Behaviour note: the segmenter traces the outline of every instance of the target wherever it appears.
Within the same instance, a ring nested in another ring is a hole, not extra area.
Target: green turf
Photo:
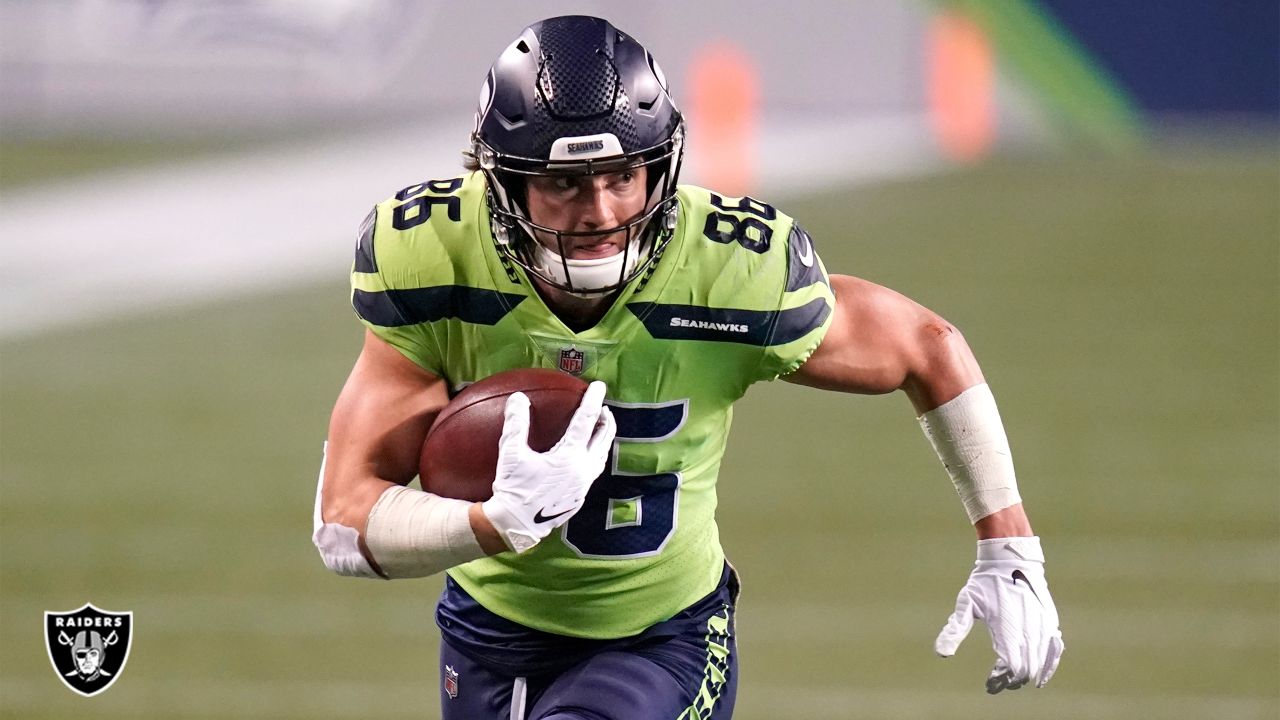
[[[0,189],[14,188],[33,183],[44,182],[97,172],[165,162],[180,162],[196,157],[221,154],[238,147],[236,141],[203,139],[181,140],[141,140],[132,142],[88,137],[60,138],[51,139],[7,140],[0,142]]]
[[[739,620],[743,656],[738,718],[1275,718],[1280,712],[1280,399],[1279,195],[1276,156],[1250,159],[1011,162],[918,181],[844,191],[785,204],[812,232],[829,268],[882,281],[941,311],[967,334],[1002,405],[1030,514],[1044,540],[1068,649],[1050,688],[990,698],[981,691],[991,651],[981,628],[951,661],[933,657],[931,646],[972,560],[972,532],[903,397],[855,398],[778,384],[758,388],[741,403],[721,482],[723,540],[746,580]],[[439,580],[387,583],[340,579],[325,572],[308,540],[314,481],[328,411],[361,339],[340,287],[323,286],[217,304],[175,316],[106,323],[0,344],[0,714],[7,718],[238,718],[435,717],[437,685],[431,606]],[[72,695],[54,677],[42,646],[41,611],[74,609],[84,602],[136,613],[136,635],[129,665],[117,685],[91,701]]]
[[[292,126],[286,131],[282,129],[234,130],[186,136],[168,136],[157,134],[120,137],[87,134],[45,137],[31,136],[10,132],[0,135],[0,190],[9,190],[32,184],[56,182],[76,177],[97,175],[104,180],[109,173],[144,167],[188,162],[193,160],[313,143],[320,140],[339,136],[343,128],[304,127]]]

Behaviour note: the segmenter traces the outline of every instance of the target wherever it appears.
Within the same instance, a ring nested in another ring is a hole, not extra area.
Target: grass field
[[[991,659],[985,631],[977,629],[954,660],[936,659],[931,645],[973,560],[972,532],[904,397],[844,397],[779,383],[755,389],[741,404],[721,482],[722,540],[743,574],[741,720],[853,718],[1277,718],[1280,711],[1280,164],[1272,148],[1256,156],[1006,161],[951,175],[792,200],[783,207],[804,220],[829,268],[883,282],[942,312],[967,334],[1002,405],[1030,515],[1044,541],[1068,650],[1051,686],[988,698],[981,690]],[[314,482],[329,409],[361,341],[340,284],[235,299],[175,315],[108,322],[0,344],[0,714],[7,718],[248,718],[435,717],[437,685],[432,607],[439,580],[385,583],[341,579],[326,573],[309,541]],[[135,613],[133,654],[119,683],[92,701],[74,696],[54,677],[42,644],[42,611],[75,609],[85,602]]]
[[[210,158],[249,152],[256,149],[308,144],[341,131],[333,129],[289,127],[287,137],[283,131],[227,132],[167,137],[161,134],[142,134],[138,137],[104,137],[87,134],[67,136],[35,137],[0,137],[0,191],[42,183],[55,183],[67,177]]]

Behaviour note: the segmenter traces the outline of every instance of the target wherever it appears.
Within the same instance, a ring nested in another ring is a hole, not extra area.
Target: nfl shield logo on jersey
[[[577,376],[583,372],[585,365],[585,353],[573,347],[561,349],[559,357],[559,368],[563,371]]]
[[[458,695],[458,685],[459,675],[451,666],[446,665],[444,669],[444,676],[443,687],[450,699],[456,699]]]
[[[55,672],[69,689],[86,697],[92,697],[104,691],[117,680],[127,661],[131,645],[132,611],[114,612],[101,610],[88,603],[76,610],[65,612],[44,612],[46,648]]]

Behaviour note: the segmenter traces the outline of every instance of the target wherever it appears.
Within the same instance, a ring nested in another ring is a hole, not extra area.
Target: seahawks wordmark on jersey
[[[117,612],[102,610],[87,603],[77,610],[64,612],[44,612],[46,648],[55,673],[69,689],[86,697],[92,697],[106,690],[118,679],[127,661],[131,647],[133,611]]]

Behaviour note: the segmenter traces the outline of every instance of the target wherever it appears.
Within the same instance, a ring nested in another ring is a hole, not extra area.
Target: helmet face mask
[[[491,223],[500,253],[545,283],[580,296],[602,295],[620,289],[651,266],[671,237],[678,207],[675,194],[683,147],[683,120],[669,95],[660,68],[644,48],[603,20],[580,15],[546,20],[528,27],[494,64],[482,88],[470,153],[487,180]],[[640,167],[645,167],[647,180],[644,210],[615,227],[585,231],[573,231],[535,223],[528,212],[528,181],[535,177],[586,177],[616,173]],[[615,256],[586,260],[570,259],[567,238],[623,236],[622,250]]]

